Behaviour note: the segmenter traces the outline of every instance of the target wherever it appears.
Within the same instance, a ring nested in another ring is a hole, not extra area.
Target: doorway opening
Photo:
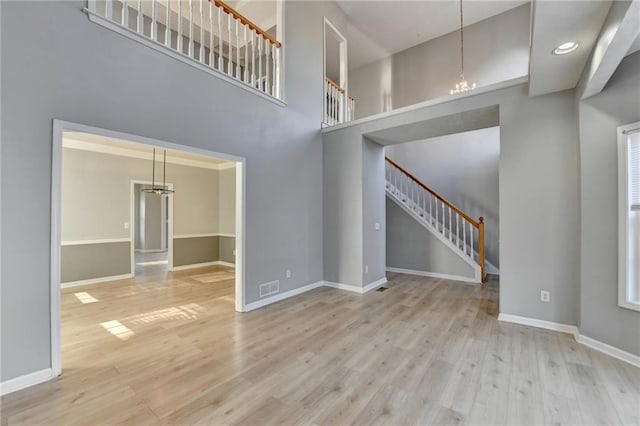
[[[55,120],[53,133],[51,271],[51,352],[53,372],[58,376],[62,371],[62,358],[64,354],[65,368],[89,368],[87,348],[97,353],[111,351],[124,341],[143,341],[154,337],[162,322],[193,322],[212,313],[245,311],[244,290],[245,162],[242,158],[149,138]],[[153,149],[166,151],[166,163],[154,165],[152,156]]]

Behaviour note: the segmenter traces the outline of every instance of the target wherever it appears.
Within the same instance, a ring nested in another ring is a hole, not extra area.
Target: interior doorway
[[[153,188],[154,182],[138,181],[131,181],[132,212],[130,221],[133,251],[131,257],[133,263],[131,269],[135,276],[165,274],[173,269],[173,196],[159,194],[149,191]],[[168,189],[173,190],[173,184],[168,182],[164,186]]]
[[[153,339],[158,323],[169,321],[196,322],[212,312],[244,311],[245,162],[243,158],[108,130],[54,120],[52,178],[51,293],[51,350],[52,368],[55,375],[61,375],[64,337],[65,368],[90,368],[93,362],[87,351],[110,351],[123,341],[143,347],[145,339]],[[159,148],[168,154],[164,167],[168,183],[152,167],[152,151]],[[216,206],[225,206],[224,210],[216,211]]]

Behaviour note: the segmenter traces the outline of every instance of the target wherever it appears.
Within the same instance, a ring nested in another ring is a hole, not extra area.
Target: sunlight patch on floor
[[[79,293],[74,293],[75,297],[82,303],[85,304],[98,302],[99,300],[88,293],[86,292],[77,292]]]
[[[121,340],[126,341],[135,334],[132,330],[127,327],[117,320],[114,320],[101,323],[101,326],[110,333]]]

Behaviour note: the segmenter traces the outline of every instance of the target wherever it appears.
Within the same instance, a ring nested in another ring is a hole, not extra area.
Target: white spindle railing
[[[325,103],[324,122],[328,125],[334,125],[355,120],[355,100],[353,97],[345,95],[345,90],[329,78],[325,78],[324,90],[325,94]]]
[[[471,260],[478,263],[481,268],[481,276],[483,280],[485,275],[484,254],[484,221],[482,217],[477,221],[471,218],[435,192],[427,187],[391,160],[385,161],[386,190],[409,209],[415,212],[420,219],[435,232],[439,233]]]
[[[277,99],[281,99],[280,70],[282,44],[222,1],[218,0],[88,0],[89,11],[157,43],[186,56],[199,63],[229,76],[262,92]],[[171,40],[176,37],[175,45]]]

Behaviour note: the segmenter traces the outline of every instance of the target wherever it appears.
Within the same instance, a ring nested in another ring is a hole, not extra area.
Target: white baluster
[[[165,46],[170,47],[171,47],[171,5],[170,0],[167,0],[166,8],[165,25]]]
[[[204,26],[205,19],[203,3],[206,0],[198,0],[199,4],[200,18],[200,44],[199,57],[199,61],[204,64],[205,62],[204,56],[205,52],[205,37]]]
[[[236,71],[235,75],[236,79],[241,79],[240,55],[240,43],[239,30],[240,20],[238,19],[234,19],[235,23],[236,48]]]
[[[209,49],[210,49],[209,56],[209,66],[214,68],[214,62],[215,58],[214,51],[214,22],[213,15],[214,5],[214,1],[208,1],[209,7],[209,28],[210,32]]]
[[[218,65],[217,69],[222,72],[224,72],[223,57],[223,52],[224,46],[222,34],[222,8],[218,6],[217,9],[217,18],[218,30],[219,48]]]
[[[248,51],[248,34],[247,30],[248,26],[243,24],[244,51],[244,67],[243,80],[245,83],[249,83],[249,66],[248,62],[249,58]]]
[[[152,40],[156,40],[157,36],[156,17],[156,0],[151,0],[151,16],[150,37]]]
[[[193,2],[192,0],[188,0],[189,14],[189,33],[188,52],[188,56],[191,58],[195,59],[194,47],[193,32]]]
[[[233,63],[232,59],[233,57],[232,50],[233,52],[232,43],[232,33],[231,18],[231,14],[227,14],[227,27],[228,45],[228,49],[227,62],[228,60],[227,69],[227,74],[232,76],[233,72]]]
[[[436,231],[438,228],[438,203],[438,199],[434,197],[435,211],[435,223]]]
[[[122,26],[128,27],[128,11],[127,0],[123,0],[122,3],[121,23]]]
[[[256,84],[255,78],[256,80],[255,65],[255,36],[258,34],[254,34],[254,30],[252,30],[250,34],[251,36],[251,84],[254,88]]]
[[[474,260],[474,256],[473,233],[473,226],[470,222],[469,224],[470,232],[470,256],[472,260]]]
[[[264,90],[262,88],[262,70],[263,42],[263,38],[259,33],[258,36],[258,83],[260,90]]]
[[[452,232],[453,228],[452,223],[452,210],[450,206],[449,209],[449,229],[448,227],[449,233],[449,239],[452,243],[453,241],[453,236]]]
[[[113,15],[113,1],[111,0],[106,0],[105,3],[105,18],[111,20]]]
[[[271,44],[268,40],[265,40],[265,84],[264,91],[269,94],[270,94],[270,69],[269,60],[270,56]]]
[[[445,206],[444,202],[441,202],[442,210],[442,215],[441,219],[442,221],[442,231],[441,229],[442,234],[445,234],[445,220],[446,222],[445,215]]]
[[[138,10],[137,21],[137,25],[136,29],[139,34],[143,34],[144,32],[144,21],[143,8],[142,10],[143,5],[142,0],[138,0]]]
[[[281,74],[280,65],[280,48],[276,46],[275,55],[275,83],[274,96],[279,99],[281,98],[280,83],[280,72]]]
[[[466,228],[467,230],[466,223],[467,225],[466,219],[462,219],[461,221],[462,233],[462,243],[463,253],[467,254],[466,241]]]
[[[271,82],[271,88],[270,93],[272,96],[276,96],[276,45],[272,43],[271,48],[271,62],[272,66],[271,75],[272,75]]]
[[[458,213],[456,213],[456,245],[459,249],[460,245],[459,226],[460,217]]]
[[[431,193],[429,193],[429,221],[432,225],[433,224],[433,220],[432,205],[433,197]]]

